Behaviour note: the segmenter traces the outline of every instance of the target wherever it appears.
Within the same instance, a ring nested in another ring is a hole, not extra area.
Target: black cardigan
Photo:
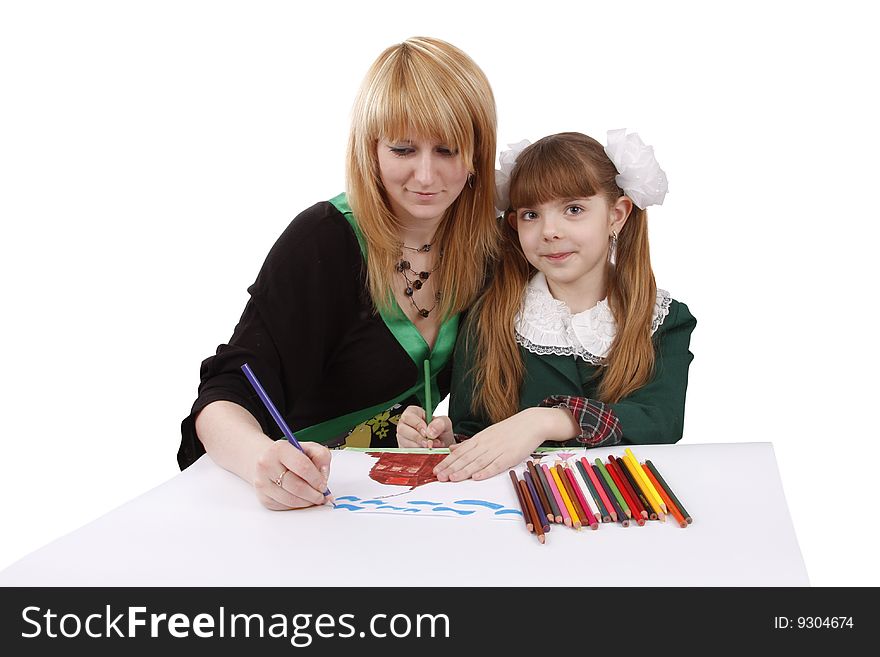
[[[241,372],[240,366],[247,361],[294,432],[394,398],[417,383],[419,369],[379,316],[365,286],[365,264],[354,231],[340,211],[329,202],[320,202],[300,214],[291,222],[270,251],[254,284],[248,288],[249,300],[228,344],[220,344],[215,355],[203,361],[198,396],[189,415],[181,423],[182,439],[177,458],[182,470],[206,452],[195,432],[194,417],[208,404],[222,399],[236,403],[248,410],[260,423],[265,434],[279,439],[283,436]],[[441,398],[449,392],[451,361],[438,376]]]

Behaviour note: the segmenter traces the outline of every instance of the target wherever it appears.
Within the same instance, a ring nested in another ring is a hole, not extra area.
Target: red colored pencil
[[[639,498],[633,489],[629,480],[625,475],[621,468],[621,464],[613,455],[609,455],[609,463],[612,469],[621,480],[627,493],[632,501],[631,508],[636,518],[643,521],[639,523],[642,527],[648,516]]]
[[[629,466],[626,462],[619,458],[615,460],[621,472],[628,480],[634,494],[639,501],[641,508],[644,513],[643,517],[653,520],[657,520],[657,514],[651,506],[640,485],[636,479],[634,474],[630,471]]]
[[[639,526],[644,526],[645,521],[638,509],[638,507],[633,500],[626,486],[613,462],[609,460],[606,468],[609,474],[615,482],[620,492],[630,509],[632,520],[636,521]]]

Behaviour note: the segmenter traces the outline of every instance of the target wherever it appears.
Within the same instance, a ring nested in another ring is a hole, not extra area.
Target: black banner
[[[450,649],[471,652],[515,651],[510,654],[611,645],[624,649],[670,648],[680,653],[762,648],[851,648],[876,635],[876,604],[869,605],[877,589],[825,588],[575,588],[555,587],[481,588],[0,588],[0,645],[6,654],[59,654],[68,650],[84,650],[86,655],[117,655],[128,649],[162,650],[162,655],[187,654],[202,648],[223,654],[242,654],[251,649],[323,655],[352,653],[418,655],[449,654]]]

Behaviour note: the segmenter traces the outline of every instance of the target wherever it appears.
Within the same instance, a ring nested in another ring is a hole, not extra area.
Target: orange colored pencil
[[[672,501],[663,487],[659,483],[646,464],[642,464],[642,468],[655,487],[658,493],[664,501],[667,508],[677,520],[681,528],[686,528],[687,524],[686,520],[677,507]]]

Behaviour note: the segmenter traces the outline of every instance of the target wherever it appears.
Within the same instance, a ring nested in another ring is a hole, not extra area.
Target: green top
[[[647,384],[611,406],[620,421],[623,431],[622,442],[634,444],[675,443],[682,437],[688,372],[693,356],[689,350],[690,336],[697,322],[684,303],[671,300],[668,315],[653,335],[655,354],[655,373]],[[595,399],[601,366],[593,365],[578,357],[551,354],[537,355],[520,346],[520,352],[525,368],[524,380],[520,389],[519,410],[539,406],[542,401],[552,395],[580,396]],[[473,360],[472,349],[468,349],[465,337],[471,330],[472,322],[467,322],[459,337],[454,358],[450,413],[455,433],[473,435],[491,424],[485,417],[472,413],[473,379],[470,371]],[[558,446],[563,443],[547,441],[546,446]]]

